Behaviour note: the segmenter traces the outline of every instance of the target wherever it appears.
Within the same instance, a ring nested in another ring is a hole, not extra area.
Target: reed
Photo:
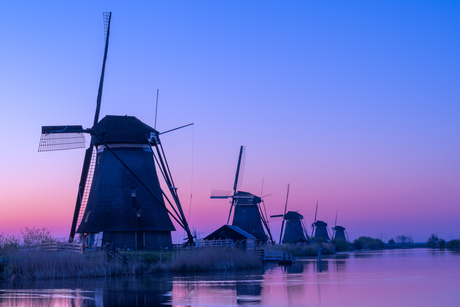
[[[137,266],[134,264],[127,266],[117,262],[108,262],[105,257],[105,253],[90,253],[86,254],[68,253],[52,253],[44,251],[32,251],[19,251],[9,254],[7,258],[7,262],[3,263],[0,278],[9,280],[16,279],[34,280],[37,279],[57,279],[83,277],[94,277],[111,276],[136,273]]]
[[[158,262],[150,267],[149,272],[194,272],[217,271],[222,271],[261,268],[263,266],[261,258],[254,250],[243,250],[231,248],[219,247],[211,247],[209,248],[182,250],[173,253],[170,260]]]

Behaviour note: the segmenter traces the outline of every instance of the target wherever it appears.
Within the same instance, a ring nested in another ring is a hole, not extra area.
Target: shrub
[[[448,242],[447,241],[446,247],[452,249],[460,249],[460,240],[458,239],[454,240],[452,240]]]
[[[348,242],[344,239],[340,238],[338,239],[334,239],[330,242],[335,246],[335,250],[338,252],[341,252],[349,250],[349,246]]]
[[[354,239],[353,245],[356,250],[366,249],[370,249],[374,250],[378,249],[382,249],[386,248],[384,242],[379,239],[372,238],[370,237],[362,236],[355,240]]]
[[[49,230],[45,227],[41,228],[37,228],[34,226],[31,228],[25,227],[25,229],[21,230],[22,238],[23,242],[25,246],[29,246],[38,244],[43,243],[53,242],[55,241],[52,237]]]
[[[396,244],[394,239],[393,238],[388,241],[388,245],[390,248],[394,248]]]
[[[430,238],[427,241],[427,246],[430,248],[444,248],[446,245],[446,243],[444,239],[439,239],[437,235],[435,234],[431,234]]]
[[[14,236],[9,235],[5,235],[2,233],[0,233],[0,253],[6,253],[6,254],[17,248],[20,244],[20,239]]]

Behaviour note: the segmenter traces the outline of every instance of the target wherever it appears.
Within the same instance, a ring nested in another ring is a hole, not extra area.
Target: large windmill
[[[323,221],[317,220],[318,202],[317,200],[315,215],[315,219],[313,224],[312,225],[312,234],[311,236],[312,240],[317,241],[329,242],[331,240],[330,239],[327,227],[327,223]]]
[[[211,196],[212,199],[231,199],[231,204],[227,223],[228,225],[233,211],[233,217],[232,226],[236,226],[254,236],[259,243],[265,243],[269,240],[272,244],[273,241],[266,216],[262,207],[264,204],[262,198],[248,192],[238,191],[238,183],[240,178],[242,159],[244,151],[244,146],[241,146],[238,161],[234,184],[233,188],[233,192],[227,191],[223,193],[217,193],[213,192]],[[265,234],[264,227],[268,234]]]
[[[194,241],[181,206],[179,199],[159,137],[161,133],[132,116],[119,116],[109,115],[99,121],[102,94],[110,31],[111,13],[104,13],[105,35],[105,48],[93,126],[87,129],[80,126],[43,126],[39,147],[39,151],[51,151],[86,147],[83,134],[89,134],[91,139],[89,147],[86,151],[81,174],[69,240],[73,241],[76,233],[80,233],[88,246],[99,246],[110,242],[116,247],[134,249],[147,249],[168,248],[172,246],[171,231],[175,230],[171,217],[186,231],[189,244]],[[157,167],[170,191],[170,197],[162,190],[157,174]],[[169,206],[165,205],[165,199]]]
[[[306,232],[306,228],[303,222],[303,216],[297,212],[293,211],[287,211],[288,200],[289,194],[289,189],[290,185],[288,184],[286,200],[284,214],[278,215],[272,215],[269,217],[274,218],[281,217],[283,218],[280,235],[279,244],[294,243],[303,243],[309,242],[308,234]]]

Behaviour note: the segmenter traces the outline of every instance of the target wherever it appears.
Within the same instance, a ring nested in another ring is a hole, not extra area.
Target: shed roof
[[[251,239],[255,240],[256,238],[252,235],[248,233],[240,228],[236,226],[228,225],[224,225],[203,239],[206,240],[220,240],[224,239],[239,240],[244,240]]]

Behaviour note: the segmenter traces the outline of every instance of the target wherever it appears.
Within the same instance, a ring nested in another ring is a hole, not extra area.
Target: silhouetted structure
[[[204,238],[203,240],[209,241],[216,240],[230,240],[239,247],[246,248],[253,248],[256,240],[256,237],[248,233],[240,228],[236,226],[230,225],[224,225]]]
[[[342,239],[347,240],[345,231],[345,227],[340,226],[336,226],[332,228],[334,231],[334,236],[333,234],[334,239]]]
[[[314,230],[314,237],[313,235],[314,240],[318,241],[329,242],[330,240],[329,235],[327,229],[327,223],[326,223],[322,221],[318,220],[312,224],[312,226]]]
[[[227,224],[229,224],[233,207],[234,209],[232,225],[240,228],[255,237],[258,243],[266,244],[268,240],[273,242],[267,220],[261,209],[261,204],[263,204],[262,198],[250,193],[241,191],[237,191],[241,165],[244,147],[241,145],[237,168],[233,190],[233,194],[229,191],[225,191],[224,195],[217,195],[213,193],[210,198],[217,199],[226,199],[231,198],[232,200],[229,214]],[[265,234],[264,227],[268,234]]]
[[[104,13],[106,37],[105,50],[93,127],[85,130],[80,126],[42,126],[42,135],[38,151],[45,151],[80,148],[85,146],[84,132],[91,136],[91,142],[84,159],[70,235],[70,241],[73,241],[75,233],[81,234],[87,245],[99,247],[110,242],[115,248],[140,249],[172,248],[171,231],[175,231],[170,216],[187,232],[188,242],[192,244],[193,240],[178,197],[159,137],[161,133],[132,116],[107,116],[99,121],[105,66],[107,55],[110,29],[111,13]],[[162,191],[157,174],[155,162],[170,190],[172,201]],[[173,212],[166,207],[165,200],[168,202]]]
[[[283,217],[286,222],[284,233],[282,241],[283,244],[290,243],[307,243],[308,241],[303,223],[302,224],[303,216],[296,212],[292,211],[288,211]]]

